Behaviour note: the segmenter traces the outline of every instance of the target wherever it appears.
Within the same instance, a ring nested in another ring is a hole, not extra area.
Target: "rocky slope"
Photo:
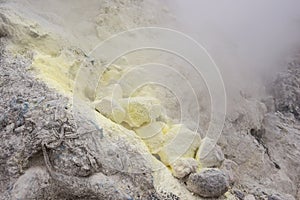
[[[149,2],[127,1],[118,0],[113,2],[105,1],[101,4],[97,19],[86,26],[89,38],[84,41],[87,46],[83,46],[73,41],[80,40],[82,34],[76,34],[67,41],[60,31],[46,29],[48,22],[58,21],[50,14],[45,19],[45,12],[36,13],[37,6],[30,1],[24,1],[24,8],[14,1],[1,7],[0,22],[1,49],[0,62],[0,132],[1,136],[0,179],[0,198],[5,199],[165,199],[181,199],[185,200],[209,198],[216,199],[245,199],[290,200],[300,198],[300,158],[300,135],[299,108],[300,62],[297,56],[288,65],[288,69],[282,72],[269,88],[270,93],[263,98],[250,97],[242,92],[235,99],[233,110],[228,111],[223,131],[216,147],[211,139],[190,130],[192,125],[188,124],[182,129],[185,137],[176,128],[180,127],[175,119],[171,123],[167,116],[177,115],[176,103],[171,94],[151,87],[135,92],[136,101],[128,103],[121,91],[118,98],[103,98],[103,94],[107,92],[107,81],[114,83],[116,75],[121,70],[115,66],[107,71],[107,79],[102,80],[105,86],[99,90],[96,108],[92,106],[95,99],[89,90],[82,90],[85,97],[80,100],[83,109],[74,110],[74,82],[78,68],[83,64],[87,71],[94,69],[101,62],[95,58],[88,57],[85,50],[91,48],[93,41],[101,41],[107,35],[137,26],[156,23],[147,17],[141,19],[141,7],[150,5]],[[170,111],[165,113],[149,111],[148,107],[159,105],[151,100],[158,98]],[[194,140],[183,157],[176,154],[181,144],[189,143],[188,136],[199,138]],[[143,137],[153,130],[152,121],[159,125],[159,139],[153,138],[149,141]],[[202,108],[201,128],[206,129],[206,110]],[[179,139],[174,146],[165,144],[175,133]],[[113,101],[115,106],[111,109],[103,104],[104,100]],[[117,64],[121,66],[130,61],[129,57]],[[207,156],[202,156],[211,146],[215,146]],[[122,103],[133,105],[133,109],[128,109]],[[110,111],[121,111],[116,117]],[[93,81],[90,74],[84,81]],[[127,21],[133,22],[127,27],[123,24]],[[155,14],[153,5],[148,11]],[[32,15],[24,14],[29,10],[33,11]],[[94,3],[90,8],[93,14]],[[36,14],[44,16],[37,19]],[[133,112],[137,107],[140,112]],[[150,100],[146,95],[152,95]],[[206,107],[205,100],[202,106]],[[75,2],[74,7],[79,8]],[[171,106],[166,101],[172,102]]]

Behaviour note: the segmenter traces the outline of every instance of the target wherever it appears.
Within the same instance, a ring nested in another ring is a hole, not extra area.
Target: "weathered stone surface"
[[[181,158],[177,160],[171,165],[171,166],[173,174],[176,178],[183,178],[192,173],[196,172],[198,166],[198,162],[195,159],[191,158]]]
[[[45,168],[35,167],[33,167],[25,171],[25,174],[20,177],[14,185],[11,194],[11,198],[14,199],[34,199],[43,198],[43,194],[44,194],[46,189],[49,187],[50,183],[50,177]]]
[[[100,177],[96,175],[101,171],[106,178],[112,182],[115,190],[122,191],[135,199],[146,199],[151,193],[155,192],[152,177],[143,157],[137,150],[137,145],[133,145],[126,141],[125,136],[120,137],[113,136],[118,131],[124,134],[122,130],[110,130],[106,128],[104,132],[113,137],[103,139],[103,128],[86,120],[75,121],[74,117],[69,111],[68,99],[51,90],[43,83],[35,79],[27,69],[30,64],[29,60],[22,58],[13,58],[4,48],[1,42],[0,47],[0,85],[0,132],[1,136],[0,145],[0,199],[64,199],[80,199],[84,200],[99,199],[95,194],[106,194],[101,188],[92,190],[91,186]],[[41,156],[41,142],[46,145],[52,167],[55,172],[55,176],[50,176],[44,166],[44,160]],[[117,195],[111,194],[111,199],[119,199]]]
[[[220,168],[226,175],[228,179],[229,184],[232,185],[233,185],[235,181],[236,181],[238,177],[237,177],[236,173],[238,166],[234,161],[227,159],[225,159],[222,164]]]
[[[272,194],[267,196],[267,200],[295,200],[295,198],[293,196],[285,194]]]
[[[84,137],[73,135],[76,131],[75,123],[68,113],[69,107],[67,100],[27,73],[27,68],[31,62],[18,57],[8,57],[1,50],[0,59],[0,151],[0,199],[10,199],[6,194],[13,192],[14,197],[44,199],[76,199],[89,200],[98,198],[87,195],[92,192],[102,194],[102,190],[91,189],[89,183],[97,187],[98,180],[110,180],[114,183],[121,183],[115,187],[124,191],[137,199],[147,199],[143,192],[149,190],[153,193],[151,174],[138,174],[127,173],[131,166],[135,169],[145,167],[139,154],[136,158],[137,152],[131,145],[125,144],[123,139],[113,141],[116,147],[105,144],[108,140],[97,141],[103,139],[99,132],[88,129],[80,124],[76,124],[85,130],[80,132]],[[262,103],[260,97],[243,95],[241,99],[236,94],[235,111],[229,111],[224,130],[219,143],[226,157],[238,164],[236,187],[243,190],[251,199],[281,199],[285,200],[300,199],[299,154],[299,62],[299,58],[292,63],[287,71],[282,73],[274,85],[273,97]],[[8,42],[21,45],[15,53],[22,52],[22,56],[33,58],[32,52],[27,50],[37,46],[45,52],[45,57],[52,59],[61,56],[60,51],[65,49],[53,49],[43,42],[49,39],[49,32],[45,32],[38,28],[38,23],[26,23],[17,14],[6,15],[7,9],[1,9],[0,20],[0,39],[13,39]],[[125,6],[123,12],[133,14],[129,10],[128,3],[136,5],[134,0],[109,1],[100,7],[102,11],[97,18],[97,25],[91,23],[99,34],[99,38],[105,38],[110,33],[126,30],[139,20],[139,15],[135,15],[132,24],[123,23],[127,18],[122,19],[122,9],[117,4]],[[29,174],[31,169],[43,168],[44,163],[40,156],[40,145],[42,141],[47,143],[50,160],[55,170],[62,175],[59,180],[51,178],[55,186],[51,190],[39,188],[36,183],[48,176],[46,172],[38,170]],[[165,195],[153,195],[154,199],[174,199],[169,190]],[[181,191],[175,194],[191,194],[170,184],[171,191]],[[52,12],[39,13],[38,16],[47,16],[43,18],[43,22],[52,17]],[[67,69],[60,73],[71,77],[76,76],[72,70],[77,67],[72,66],[70,74]],[[106,91],[101,91],[96,96],[98,100],[108,95]],[[11,1],[19,5],[19,10],[28,1]],[[69,184],[68,189],[61,191],[57,180],[63,185]],[[122,91],[116,89],[115,94],[117,100],[122,97]],[[167,103],[171,109],[176,108],[177,104],[171,103],[169,98]],[[107,74],[108,79],[119,74],[113,71]],[[90,100],[94,100],[94,91],[88,91]],[[19,187],[24,181],[32,187]],[[206,127],[208,121],[201,121],[201,126]],[[192,112],[200,112],[195,108],[187,111]],[[93,177],[94,182],[88,182],[88,177]],[[116,131],[114,127],[109,134],[113,135]],[[102,169],[104,178],[98,176]],[[266,106],[270,113],[266,116]],[[78,198],[77,194],[87,196]],[[111,2],[115,2],[117,6],[112,6]],[[194,195],[195,199],[200,199],[198,195]],[[115,26],[109,26],[112,21]],[[140,10],[144,15],[145,9]],[[47,67],[49,63],[41,65]],[[95,40],[88,37],[91,42]],[[66,79],[62,74],[61,79]],[[162,175],[161,180],[166,178]],[[32,16],[38,13],[33,12]],[[33,180],[29,182],[24,180]]]
[[[294,114],[295,118],[300,119],[300,64],[300,55],[297,55],[288,65],[288,70],[285,72],[280,73],[274,83],[272,88],[272,92],[275,100],[275,109],[278,111],[285,113],[289,113]]]
[[[246,195],[244,199],[245,200],[256,200],[254,196],[249,194],[250,195]]]
[[[219,197],[225,193],[228,189],[229,186],[226,175],[221,171],[217,169],[205,169],[197,173],[191,174],[188,179],[187,183],[187,187],[190,191],[203,197]]]
[[[295,197],[297,196],[297,186],[299,183],[299,168],[295,166],[299,164],[299,159],[295,157],[299,154],[299,137],[299,121],[295,119],[293,115],[288,116],[277,112],[272,112],[266,113],[261,104],[254,98],[248,98],[240,96],[241,100],[236,105],[237,110],[236,117],[229,113],[223,132],[219,141],[218,141],[227,159],[234,161],[238,166],[235,172],[237,179],[234,187],[242,186],[247,189],[248,193],[252,194],[259,198],[263,199],[275,192],[282,194],[290,194]],[[245,105],[245,107],[240,107],[240,105]]]
[[[201,140],[201,143],[196,155],[196,159],[200,162],[202,167],[220,167],[224,159],[224,155],[221,148],[211,139],[207,137],[206,137]]]

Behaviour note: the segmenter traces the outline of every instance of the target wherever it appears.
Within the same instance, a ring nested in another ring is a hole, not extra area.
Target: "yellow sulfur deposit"
[[[84,116],[88,119],[95,115],[98,124],[104,129],[107,137],[116,138],[124,138],[140,152],[142,153],[152,166],[155,186],[164,188],[170,191],[175,191],[182,194],[183,199],[196,199],[172,176],[171,172],[178,177],[182,177],[186,174],[194,171],[198,163],[194,159],[196,151],[200,144],[200,135],[188,129],[183,125],[172,125],[172,122],[164,112],[161,102],[157,99],[160,94],[154,95],[154,89],[147,89],[144,95],[141,93],[134,97],[124,98],[130,96],[126,88],[133,88],[136,78],[141,76],[134,76],[134,80],[120,83],[118,79],[125,73],[123,69],[116,65],[112,65],[108,70],[106,70],[101,78],[93,76],[95,64],[91,64],[89,68],[85,68],[87,76],[77,77],[77,83],[89,83],[80,85],[76,89],[80,91],[80,100],[84,105],[85,111]],[[15,52],[19,52],[28,50],[32,51],[33,55],[32,69],[36,71],[39,77],[56,89],[62,94],[72,97],[75,77],[79,68],[86,58],[84,53],[80,51],[76,52],[77,49],[65,44],[61,39],[54,37],[54,35],[39,30],[37,25],[24,23],[16,18],[16,24],[20,24],[14,33],[20,38],[16,38]],[[123,56],[118,65],[128,65],[127,59]],[[158,154],[161,158],[161,162],[150,154]],[[94,91],[97,81],[100,81],[100,86]],[[172,162],[177,159],[181,159],[176,164],[172,166]],[[91,101],[95,107],[90,106]],[[171,165],[170,168],[165,167]]]
[[[74,82],[73,80],[75,75],[72,75],[72,73],[70,73],[70,70],[74,70],[73,73],[76,72],[80,65],[80,63],[75,60],[68,58],[63,54],[57,57],[55,57],[41,53],[37,53],[33,62],[32,65],[33,68],[38,71],[41,77],[48,82],[57,89],[65,93],[69,94],[71,93],[73,88]]]
[[[96,91],[96,100],[100,100],[105,97],[109,96],[117,100],[121,99],[123,96],[123,92],[121,86],[118,84],[110,84],[112,85],[104,86],[99,86]]]
[[[131,98],[122,99],[121,98],[120,103],[125,110],[127,114],[125,119],[124,121],[128,123],[131,127],[136,128],[141,126],[144,124],[149,123],[159,117],[162,111],[162,109],[160,103],[157,99],[149,97],[133,97]]]
[[[96,110],[113,121],[122,125],[128,129],[132,129],[143,141],[147,146],[151,154],[156,154],[160,156],[160,160],[167,166],[172,166],[172,163],[178,159],[182,159],[186,158],[193,159],[194,164],[192,166],[198,165],[198,161],[194,159],[201,142],[200,135],[181,124],[173,124],[171,120],[169,120],[165,113],[160,101],[152,95],[153,91],[149,89],[149,91],[146,96],[140,95],[136,95],[132,97],[124,98],[119,98],[123,95],[122,90],[123,85],[121,84],[110,84],[99,87],[97,98],[101,97],[105,94],[111,93],[110,98],[106,97],[96,102]],[[113,82],[117,82],[115,73],[109,73],[115,71],[121,72],[113,67],[111,70],[106,72],[107,77],[106,81]],[[191,166],[189,165],[176,164],[174,170],[177,172],[174,174],[184,174],[191,170],[180,169],[184,166]],[[101,91],[100,88],[104,88]]]
[[[122,74],[119,68],[115,67],[114,68],[115,64],[114,66],[107,69],[102,75],[101,79],[101,83],[105,85],[110,84],[117,80],[121,78]]]
[[[125,118],[126,114],[125,111],[120,105],[117,101],[110,97],[107,97],[100,100],[101,101],[96,101],[95,104],[95,109],[105,116],[106,117],[119,124],[123,122]]]
[[[168,126],[164,123],[162,122],[154,122],[144,126],[137,129],[135,129],[136,134],[145,142],[148,147],[150,152],[153,154],[157,154],[163,146],[165,141],[165,137],[163,131]]]
[[[163,147],[158,153],[163,163],[168,166],[179,158],[181,157],[185,157],[194,158],[197,150],[199,148],[201,141],[200,135],[196,132],[190,130],[183,125],[179,124],[180,125],[175,125],[171,129],[166,135],[167,139],[167,143]]]

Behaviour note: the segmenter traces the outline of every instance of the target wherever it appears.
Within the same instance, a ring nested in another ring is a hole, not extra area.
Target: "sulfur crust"
[[[49,33],[42,30],[34,23],[21,19],[13,15],[9,17],[13,22],[15,29],[17,37],[14,42],[10,45],[11,51],[17,53],[25,55],[29,47],[34,54],[33,57],[32,69],[36,71],[37,76],[47,83],[51,87],[55,88],[58,92],[66,96],[72,97],[75,76],[82,62],[76,58],[76,53],[69,53],[62,51],[68,49],[63,45],[66,45],[65,41]],[[153,153],[158,153],[157,150],[161,150],[167,141],[174,139],[176,134],[179,133],[179,140],[183,138],[177,130],[181,129],[176,126],[170,127],[164,124],[160,132],[159,138],[154,138],[153,141],[149,140],[143,140],[133,131],[129,130],[105,117],[91,107],[87,112],[85,117],[90,118],[91,114],[106,132],[109,137],[121,137],[137,148],[139,152],[143,153],[146,159],[153,170],[154,184],[158,191],[162,190],[170,191],[184,199],[201,199],[193,195],[173,177],[170,169],[166,166],[171,162],[169,157],[175,157],[179,155],[178,152],[183,153],[185,157],[193,157],[199,140],[196,136],[195,145],[193,141],[191,150],[184,151],[183,149],[174,151],[172,144],[178,145],[177,140],[169,145],[171,148],[165,153],[161,153],[162,159],[167,161],[165,165],[150,154]],[[137,100],[126,109],[131,117],[126,119],[135,127],[139,127],[146,123],[150,123],[153,117],[149,115],[149,107],[141,105]],[[120,76],[114,70],[113,73],[106,73],[105,82],[108,82]],[[88,77],[84,77],[79,81],[88,81]],[[162,136],[164,143],[160,142]],[[154,112],[154,118],[158,112]],[[146,132],[142,130],[142,135]],[[153,105],[153,102],[147,105]],[[84,102],[88,104],[91,102]]]
[[[165,142],[165,140],[163,130],[167,126],[165,123],[161,122],[154,122],[145,126],[135,129],[136,134],[143,140],[148,147],[151,154],[156,154],[160,151],[163,146]]]
[[[170,165],[179,158],[181,157],[190,158],[194,158],[197,151],[200,145],[201,141],[200,135],[188,129],[183,125],[174,125],[174,126],[166,135],[168,143],[164,145],[158,153],[159,154],[162,161],[162,162],[168,166]]]
[[[136,128],[141,126],[141,125],[149,123],[159,117],[160,113],[160,104],[158,100],[154,98],[146,97],[133,97],[131,98],[122,99],[121,98],[120,103],[125,110],[127,114],[125,121],[132,127]]]
[[[68,95],[72,94],[73,85],[74,87],[74,82],[72,79],[68,78],[70,75],[69,70],[73,67],[71,66],[75,66],[75,70],[79,68],[79,64],[75,62],[68,59],[65,55],[61,55],[58,57],[53,57],[38,52],[32,64],[32,67],[39,72],[41,78],[49,83],[55,88],[59,90],[59,91]]]
[[[74,79],[81,63],[79,59],[78,52],[71,52],[66,48],[71,46],[67,41],[54,34],[43,29],[37,23],[23,18],[8,9],[0,8],[8,22],[8,24],[4,24],[0,19],[0,25],[4,27],[10,38],[8,48],[14,55],[22,55],[33,59],[31,67],[32,70],[37,71],[37,76],[48,83],[51,87],[56,89],[61,93],[70,97],[74,83]]]
[[[95,112],[96,120],[102,125],[103,129],[107,130],[111,137],[122,137],[127,136],[124,138],[128,141],[138,149],[138,151],[144,154],[144,158],[147,159],[153,171],[152,173],[154,180],[154,184],[157,191],[165,190],[166,191],[171,191],[175,194],[181,197],[181,199],[198,200],[202,199],[200,196],[194,195],[187,190],[185,186],[181,185],[176,178],[174,178],[170,169],[170,168],[166,167],[163,163],[159,161],[149,153],[148,148],[144,141],[140,137],[136,135],[134,131],[131,131],[118,124],[112,122],[97,112]]]
[[[171,150],[166,153],[161,153],[162,160],[166,160],[165,165],[161,162],[151,155],[159,152],[165,144],[160,142],[161,138],[156,138],[148,140],[143,140],[135,134],[135,132],[129,130],[120,125],[113,122],[97,112],[95,114],[99,124],[110,133],[117,137],[122,137],[137,148],[139,152],[144,153],[144,154],[153,170],[154,184],[157,190],[162,190],[170,191],[184,199],[199,199],[199,197],[192,194],[173,177],[171,169],[167,167],[173,159],[175,159],[182,154],[186,157],[193,157],[195,153],[195,149],[185,152],[185,149],[180,150],[175,153]],[[67,96],[71,96],[74,83],[72,79],[68,75],[68,71],[77,63],[71,62],[66,56],[54,57],[48,56],[43,53],[37,53],[32,66],[38,72],[38,76],[52,87],[56,89],[61,93]],[[139,102],[135,102],[126,107],[130,117],[127,116],[127,121],[134,127],[138,127],[146,123],[150,123],[152,119],[146,107],[143,107]],[[173,138],[175,133],[170,133],[170,127],[164,126],[161,131],[164,137],[163,141]],[[75,66],[75,70],[79,68],[79,66]],[[108,76],[106,80],[111,80]]]
[[[126,115],[125,111],[119,104],[116,100],[111,97],[105,97],[98,101],[95,101],[95,109],[105,116],[106,117],[119,124],[121,124],[124,120]]]

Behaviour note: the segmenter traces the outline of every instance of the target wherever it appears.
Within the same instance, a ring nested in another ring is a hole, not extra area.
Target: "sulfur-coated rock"
[[[118,102],[111,97],[106,97],[97,102],[96,100],[95,105],[95,109],[103,115],[108,118],[117,123],[120,123],[124,121],[126,114],[124,109],[120,106]]]
[[[181,158],[177,160],[171,165],[173,176],[177,178],[183,178],[192,173],[196,172],[198,166],[198,162],[195,159],[191,158]]]
[[[131,127],[135,128],[140,127],[143,125],[151,122],[158,118],[162,112],[162,108],[158,99],[150,97],[133,97],[129,98],[121,99],[119,101],[121,105],[126,112],[125,122]]]
[[[158,153],[161,148],[163,147],[164,141],[164,130],[167,125],[165,123],[161,122],[155,122],[148,124],[141,127],[137,129],[135,129],[136,134],[141,137],[141,139],[145,142],[149,149],[152,154],[154,154]]]
[[[182,157],[190,158],[194,158],[196,152],[201,142],[200,134],[189,129],[184,126],[185,125],[177,124],[179,125],[174,125],[165,135],[166,139],[165,146],[157,153],[160,157],[162,162],[166,165],[170,165],[178,159]]]
[[[211,139],[207,137],[205,137],[201,142],[200,147],[196,155],[196,159],[200,162],[202,167],[220,167],[224,159],[224,155],[220,147]]]
[[[204,169],[202,170],[198,173],[191,174],[188,179],[187,184],[187,188],[192,192],[202,197],[212,198],[214,197],[215,198],[219,197],[224,194],[228,190],[229,186],[225,173],[220,170],[211,168],[212,169]]]
[[[96,100],[100,100],[105,97],[112,97],[112,98],[117,100],[122,98],[123,96],[123,92],[121,86],[118,84],[110,84],[112,85],[98,87],[96,93]]]

